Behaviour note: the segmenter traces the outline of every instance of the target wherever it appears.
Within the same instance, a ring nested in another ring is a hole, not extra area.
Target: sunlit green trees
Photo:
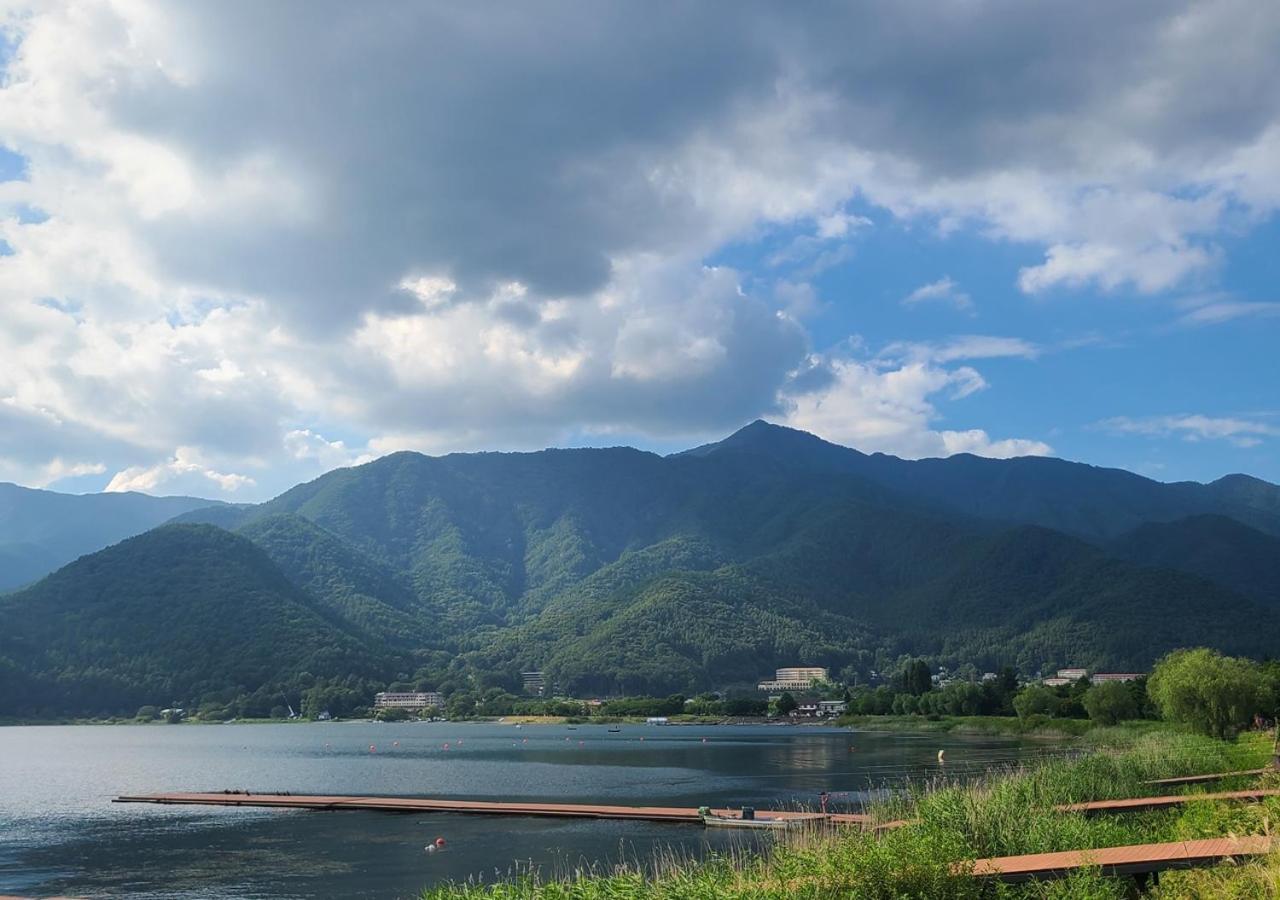
[[[1226,656],[1206,648],[1172,651],[1157,664],[1148,683],[1148,692],[1165,719],[1183,724],[1200,733],[1224,739],[1233,738],[1263,706],[1265,686],[1260,666],[1250,660]]]

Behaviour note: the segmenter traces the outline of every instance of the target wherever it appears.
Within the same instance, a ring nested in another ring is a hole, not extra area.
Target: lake
[[[742,835],[673,824],[350,811],[330,812],[112,804],[117,794],[236,789],[327,794],[395,795],[685,806],[750,804],[762,809],[816,804],[819,791],[832,792],[834,810],[857,810],[872,789],[938,775],[937,750],[946,749],[948,773],[961,775],[1060,750],[1052,745],[1004,738],[870,733],[806,726],[624,726],[614,735],[603,726],[528,726],[440,723],[361,723],[257,725],[0,727],[0,894],[152,897],[408,897],[439,880],[493,880],[533,866],[548,874],[594,863],[647,860],[662,847],[697,855],[742,842]],[[448,841],[444,852],[426,853],[423,846],[440,835]]]

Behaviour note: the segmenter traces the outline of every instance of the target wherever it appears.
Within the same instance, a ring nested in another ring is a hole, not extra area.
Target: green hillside
[[[72,563],[33,587],[0,599],[0,716],[131,714],[143,705],[197,704],[213,700],[256,695],[269,710],[283,690],[295,694],[318,678],[386,677],[393,656],[351,623],[327,611],[299,589],[250,541],[210,526],[179,525],[157,529]]]
[[[1168,649],[1195,643],[1263,657],[1280,641],[1274,594],[1277,538],[1222,514],[1176,515],[1198,505],[1224,504],[1252,521],[1268,516],[1272,485],[1235,478],[1221,500],[1214,485],[1162,485],[1134,475],[1055,461],[942,460],[908,463],[837,447],[805,434],[758,423],[715,445],[666,458],[625,448],[431,457],[401,452],[356,468],[335,471],[258,506],[186,511],[183,524],[161,528],[69,565],[44,581],[0,601],[0,671],[10,714],[89,712],[177,702],[262,706],[268,694],[297,698],[341,689],[348,707],[380,684],[518,689],[521,670],[541,669],[562,688],[579,693],[664,693],[750,684],[780,665],[816,664],[863,677],[892,667],[904,653],[991,671],[1009,663],[1028,673],[1065,664],[1142,670]],[[885,474],[910,465],[919,477],[906,489]]]

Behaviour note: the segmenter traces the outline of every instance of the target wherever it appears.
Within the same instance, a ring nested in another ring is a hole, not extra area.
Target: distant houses
[[[1086,668],[1064,668],[1058,670],[1054,676],[1043,678],[1041,683],[1047,686],[1054,687],[1077,683],[1081,678],[1085,678],[1091,683],[1114,682],[1124,682],[1133,681],[1146,677],[1145,673],[1109,673],[1101,672],[1090,674]]]

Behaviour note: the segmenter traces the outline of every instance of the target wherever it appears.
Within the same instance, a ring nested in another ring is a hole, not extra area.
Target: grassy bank
[[[865,731],[989,734],[996,735],[1036,735],[1050,737],[1074,737],[1083,735],[1094,729],[1094,723],[1087,719],[1063,719],[1038,716],[1023,718],[1012,716],[939,716],[929,717],[917,715],[895,716],[868,715],[864,716],[845,716],[836,720],[836,724]],[[1163,727],[1159,722],[1135,724],[1129,727],[1157,730]]]
[[[482,896],[510,900],[598,900],[621,898],[788,898],[792,897],[927,898],[1121,898],[1129,895],[1133,883],[1087,871],[1064,881],[1028,886],[983,885],[953,867],[983,857],[1269,832],[1280,813],[1278,800],[1248,805],[1204,801],[1169,810],[1092,818],[1052,811],[1058,804],[1150,794],[1145,779],[1261,766],[1271,755],[1266,735],[1247,735],[1234,745],[1175,732],[1126,727],[1095,730],[1081,740],[1092,751],[1080,758],[1051,760],[1027,770],[1005,770],[967,784],[936,782],[918,785],[869,811],[880,821],[907,819],[915,823],[877,836],[859,832],[816,832],[789,837],[761,853],[714,857],[700,862],[665,855],[640,866],[527,874],[506,884],[442,886],[425,892],[427,900],[468,900]],[[1198,872],[1166,873],[1152,897],[1276,897],[1280,879],[1280,857],[1265,861]],[[1211,786],[1213,790],[1245,786],[1240,780]],[[1266,786],[1280,785],[1271,775]]]

